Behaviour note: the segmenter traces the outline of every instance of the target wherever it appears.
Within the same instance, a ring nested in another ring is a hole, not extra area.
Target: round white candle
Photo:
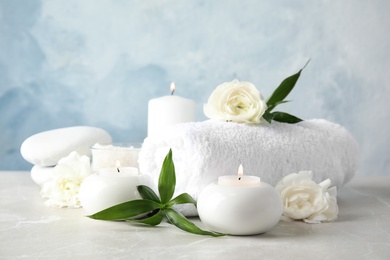
[[[232,235],[253,235],[266,232],[273,228],[279,222],[282,212],[282,203],[279,195],[273,187],[267,183],[261,182],[259,177],[253,176],[241,176],[221,176],[218,182],[208,185],[200,194],[198,198],[197,205],[198,213],[201,220],[207,227],[213,231]]]
[[[143,174],[139,174],[138,169],[133,167],[121,167],[119,168],[107,168],[99,170],[98,172],[87,177],[81,185],[79,192],[80,205],[85,209],[86,213],[90,215],[110,207],[124,202],[141,198],[136,187],[142,185],[151,186],[152,182],[149,176]]]
[[[174,125],[180,123],[191,122],[196,121],[196,106],[194,101],[189,99],[173,95],[174,90],[174,83],[172,83],[171,88],[172,95],[151,99],[148,104],[148,136],[158,136],[166,127]]]
[[[116,143],[107,145],[96,144],[91,147],[92,159],[92,172],[104,168],[112,168],[116,167],[117,160],[122,167],[134,167],[138,168],[138,159],[139,153],[141,149],[142,144],[138,143]]]
[[[256,176],[247,176],[243,175],[243,169],[242,165],[240,165],[238,170],[238,174],[235,176],[222,176],[218,178],[218,183],[219,185],[228,186],[241,186],[256,185],[260,184],[260,178]]]

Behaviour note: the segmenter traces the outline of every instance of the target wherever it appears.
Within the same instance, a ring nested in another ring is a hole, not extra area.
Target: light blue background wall
[[[75,125],[89,125],[103,128],[110,132],[116,141],[129,141],[144,140],[147,128],[147,103],[149,99],[168,94],[170,81],[176,81],[178,95],[194,99],[198,103],[198,120],[204,120],[202,105],[218,84],[235,79],[252,81],[267,98],[281,80],[299,70],[310,57],[311,61],[290,97],[294,101],[285,105],[283,109],[304,118],[325,118],[343,125],[355,136],[361,148],[361,166],[359,174],[390,174],[390,101],[389,73],[390,69],[390,0],[302,1],[179,1],[67,0],[0,0],[0,169],[27,170],[32,167],[19,156],[19,146],[26,137],[41,131]]]

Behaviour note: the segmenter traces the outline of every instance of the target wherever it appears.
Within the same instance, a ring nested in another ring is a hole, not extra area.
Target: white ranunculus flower
[[[302,219],[308,223],[320,223],[326,221],[334,221],[337,217],[338,213],[337,198],[337,192],[336,187],[329,188],[332,182],[328,179],[318,184],[312,180],[312,171],[300,171],[298,174],[296,173],[289,174],[276,184],[275,188],[280,195],[283,203],[283,215],[286,217],[297,220]]]
[[[78,196],[79,189],[81,184],[87,176],[91,173],[90,160],[88,156],[81,156],[76,152],[72,152],[67,157],[63,158],[59,161],[57,166],[54,167],[54,171],[56,177],[42,185],[41,196],[48,199],[45,203],[47,206],[64,207],[71,207],[75,208],[80,207],[80,203]]]
[[[251,123],[258,124],[267,107],[266,103],[263,97],[254,85],[248,82],[240,82],[236,79],[231,82],[226,82],[218,86],[211,94],[208,101],[204,106],[204,113],[208,118],[213,119],[231,121],[241,123]]]

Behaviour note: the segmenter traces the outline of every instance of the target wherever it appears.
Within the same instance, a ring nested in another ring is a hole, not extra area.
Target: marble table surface
[[[267,233],[255,236],[228,236],[216,238],[185,233],[168,224],[152,228],[121,222],[110,222],[94,220],[85,217],[84,209],[63,209],[46,207],[39,194],[40,188],[32,181],[28,172],[11,172],[1,171],[0,180],[0,259],[170,259],[371,259],[390,259],[390,176],[371,176],[367,177],[357,176],[348,184],[339,190],[338,202],[340,211],[337,222],[322,224],[306,224],[302,222],[281,222],[273,229]],[[191,220],[201,226],[199,219],[195,218]]]

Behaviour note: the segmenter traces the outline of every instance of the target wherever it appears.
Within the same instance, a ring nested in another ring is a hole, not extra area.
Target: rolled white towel
[[[314,181],[319,182],[329,178],[333,185],[340,187],[350,180],[356,172],[357,166],[357,143],[346,129],[334,123],[321,119],[313,119],[294,124],[289,124],[274,122],[270,124],[250,125],[227,122],[208,121],[179,124],[169,128],[158,138],[146,138],[139,156],[140,171],[151,176],[157,182],[163,161],[169,149],[172,149],[176,172],[176,194],[187,192],[196,199],[199,193],[210,183],[217,181],[218,177],[224,175],[235,175],[240,164],[243,165],[245,175],[259,176],[265,182],[274,185],[287,174],[304,170],[312,170]],[[180,210],[187,216],[196,215],[196,210],[192,207],[185,207]]]

